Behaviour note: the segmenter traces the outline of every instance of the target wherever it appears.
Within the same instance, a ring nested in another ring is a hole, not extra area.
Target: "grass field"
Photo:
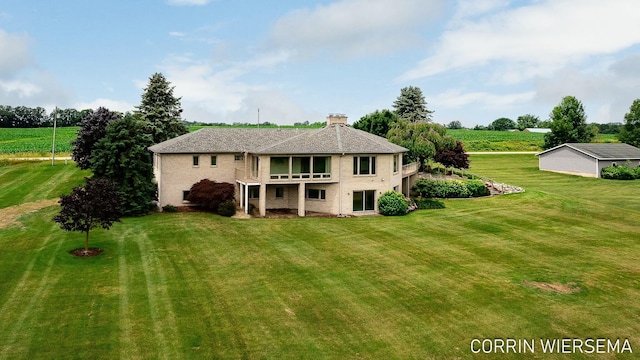
[[[544,134],[520,132],[462,130],[448,130],[447,133],[464,143],[466,151],[541,151],[544,143]],[[45,156],[51,156],[53,133],[53,128],[21,129],[14,129],[0,128],[0,154],[6,154],[12,156],[34,157]],[[77,136],[77,127],[57,128],[56,135],[56,152],[68,156],[71,151],[71,143]],[[595,142],[617,142],[616,135],[602,134],[596,138]],[[203,127],[201,126],[194,126],[189,129],[194,131]]]
[[[106,250],[99,258],[77,259],[66,252],[83,244],[83,234],[62,232],[52,221],[56,206],[35,209],[0,229],[0,358],[49,359],[53,358],[130,359],[182,358],[309,359],[421,359],[474,358],[469,345],[473,338],[531,339],[550,338],[628,338],[636,354],[640,349],[640,224],[640,197],[628,195],[637,193],[638,183],[583,178],[537,171],[537,159],[531,155],[472,155],[472,171],[527,189],[526,193],[479,199],[445,201],[446,209],[418,211],[403,217],[262,219],[231,219],[203,213],[168,213],[125,219],[108,231],[94,230],[90,244]],[[84,174],[70,164],[51,167],[47,162],[0,165],[0,219],[19,211],[18,205],[52,198],[80,182]],[[529,357],[565,359],[567,354],[542,354],[539,345]],[[570,358],[632,358],[634,354],[592,356],[578,354]],[[547,291],[533,285],[545,283],[570,292]],[[499,354],[499,359],[523,358],[517,354]]]

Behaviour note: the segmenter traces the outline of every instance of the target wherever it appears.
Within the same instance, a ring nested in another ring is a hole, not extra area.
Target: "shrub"
[[[427,198],[460,198],[484,196],[488,195],[489,191],[483,181],[479,180],[438,180],[426,179],[418,179],[412,190],[418,193],[420,197]]]
[[[177,212],[177,207],[169,204],[162,207],[163,212],[167,212],[172,213]]]
[[[601,177],[605,179],[627,180],[640,179],[640,167],[636,167],[632,169],[626,166],[622,165],[614,166],[604,167],[601,172]]]
[[[206,179],[203,179],[191,187],[189,195],[187,196],[187,200],[193,203],[215,212],[217,212],[220,204],[226,201],[234,199],[235,191],[235,186],[230,183],[222,182],[220,183]]]
[[[468,189],[471,194],[472,197],[478,197],[485,196],[489,195],[489,190],[483,180],[471,180],[471,181],[467,181],[465,182]]]
[[[402,194],[392,190],[389,190],[380,196],[378,200],[378,204],[379,212],[383,215],[388,216],[392,216],[403,215],[407,213],[408,205],[409,205],[406,199]]]
[[[229,217],[233,216],[236,212],[236,208],[235,201],[231,200],[227,200],[227,201],[221,203],[218,207],[217,213],[222,216]]]
[[[413,199],[419,210],[420,209],[442,209],[446,207],[442,201],[433,199],[427,198],[418,197],[418,198]]]
[[[447,196],[444,197],[451,198],[462,198],[471,197],[471,193],[467,187],[465,182],[458,180],[452,180],[448,181],[445,181],[445,187]]]

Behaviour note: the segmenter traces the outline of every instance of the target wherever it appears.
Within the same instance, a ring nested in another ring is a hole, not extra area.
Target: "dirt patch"
[[[75,256],[82,257],[92,257],[100,255],[103,251],[102,249],[98,248],[89,248],[88,251],[83,248],[80,248],[69,251],[69,253]]]
[[[552,283],[529,281],[524,281],[523,285],[536,288],[547,291],[550,291],[561,294],[573,294],[578,292],[581,290],[575,282],[570,282],[565,284],[559,283]]]
[[[6,228],[10,226],[18,223],[17,219],[23,215],[29,213],[36,211],[49,206],[55,205],[58,203],[58,199],[48,199],[34,202],[25,203],[0,209],[0,228]]]

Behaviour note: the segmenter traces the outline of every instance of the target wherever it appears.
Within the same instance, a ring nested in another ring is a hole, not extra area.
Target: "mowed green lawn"
[[[631,359],[640,349],[640,199],[637,195],[640,183],[610,181],[539,172],[534,155],[472,155],[472,171],[511,184],[526,187],[526,193],[479,199],[445,201],[446,209],[418,211],[403,217],[263,219],[231,219],[203,213],[167,213],[125,219],[108,231],[94,230],[89,244],[106,250],[99,258],[77,259],[66,252],[83,244],[83,234],[62,232],[51,220],[57,210],[54,205],[24,215],[0,233],[0,358],[185,359],[236,358],[259,359],[410,359],[475,358],[470,349],[471,339],[609,338],[629,339],[635,354],[619,356]],[[17,209],[11,206],[57,196],[45,184],[66,192],[85,175],[70,164],[51,167],[47,162],[0,166],[0,213]],[[532,287],[531,282],[565,285],[578,292],[564,294]],[[567,355],[542,354],[539,345],[532,357],[565,359]],[[499,354],[499,358],[523,358],[517,354]],[[579,354],[570,358],[596,358]],[[613,354],[596,357],[615,358]]]

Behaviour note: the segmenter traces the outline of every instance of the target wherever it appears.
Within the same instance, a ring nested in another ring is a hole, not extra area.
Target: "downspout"
[[[342,165],[342,159],[344,155],[344,152],[339,158],[339,215],[341,216],[343,215],[342,190],[342,184],[343,180],[341,175]]]

